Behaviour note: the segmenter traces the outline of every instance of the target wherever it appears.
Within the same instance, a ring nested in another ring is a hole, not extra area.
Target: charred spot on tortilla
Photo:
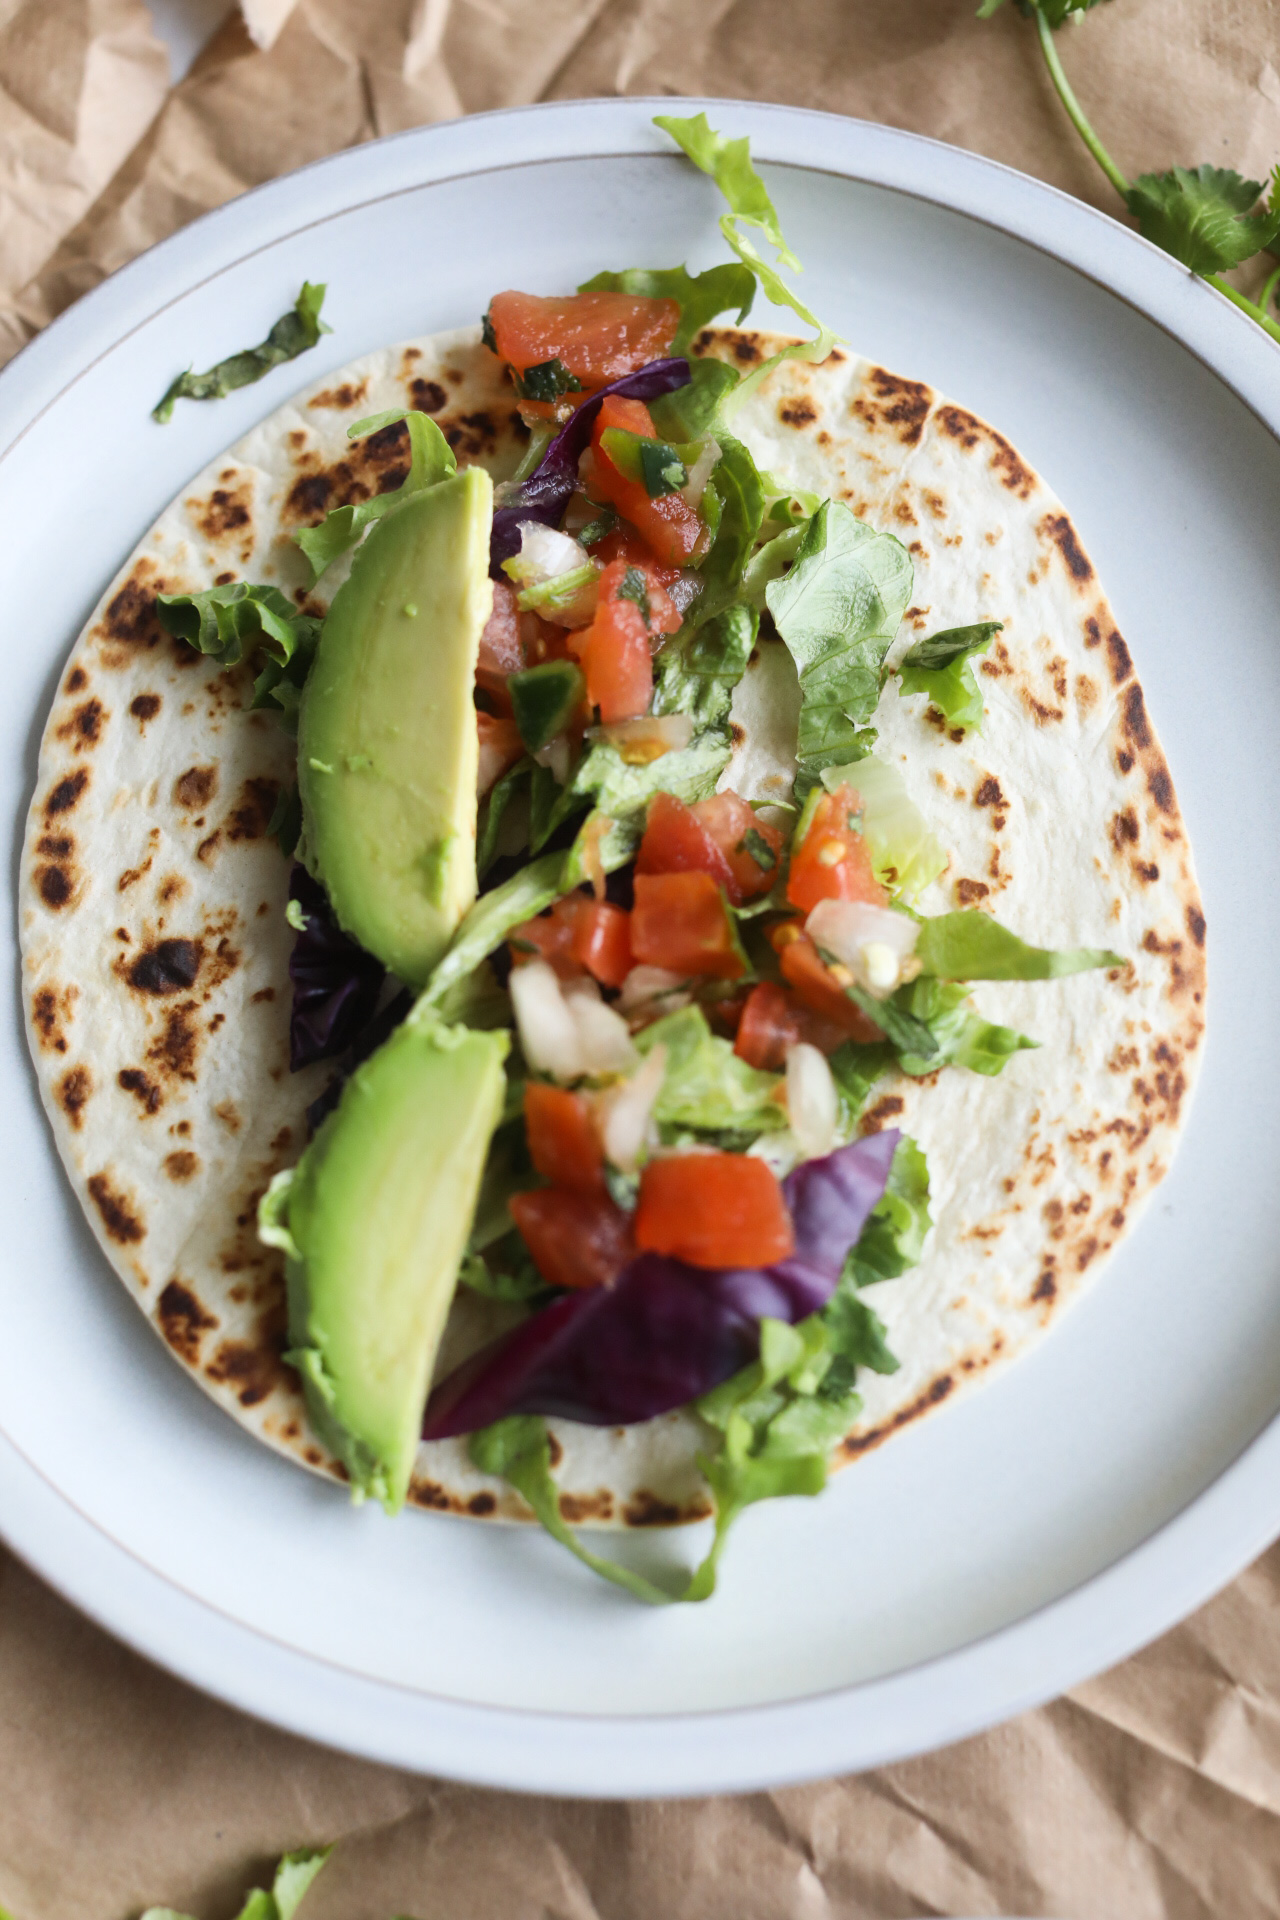
[[[623,1518],[627,1527],[642,1528],[657,1526],[668,1526],[678,1523],[680,1516],[680,1508],[671,1502],[662,1499],[646,1488],[640,1488],[623,1507]]]
[[[1146,713],[1143,692],[1139,683],[1135,682],[1129,689],[1124,699],[1122,709],[1122,731],[1137,749],[1144,750],[1151,746],[1151,733]]]
[[[88,1191],[97,1208],[109,1237],[120,1244],[136,1244],[145,1237],[146,1228],[134,1201],[115,1187],[110,1170],[102,1170],[89,1178],[87,1183]]]
[[[1133,670],[1132,661],[1127,645],[1118,629],[1113,627],[1106,636],[1106,642],[1113,685],[1120,686],[1128,679]]]
[[[347,381],[335,387],[325,389],[311,397],[306,404],[311,409],[351,410],[364,403],[368,390],[367,378],[356,383]]]
[[[192,1082],[196,1079],[195,1068],[203,1037],[195,1021],[197,1006],[194,1001],[187,1001],[167,1011],[163,1029],[147,1051],[146,1057],[162,1074],[174,1079]]]
[[[246,474],[240,484],[232,488],[222,485],[215,487],[206,499],[188,499],[185,504],[198,531],[210,542],[216,543],[250,525],[253,494],[251,477]]]
[[[429,415],[438,413],[448,404],[448,396],[444,388],[434,380],[418,377],[411,379],[409,391],[412,404],[415,409]]]
[[[204,1335],[221,1325],[217,1316],[207,1311],[191,1289],[175,1277],[167,1283],[157,1302],[157,1316],[163,1336],[174,1351],[190,1366],[198,1366]]]
[[[94,1089],[93,1075],[86,1065],[78,1065],[66,1071],[57,1084],[56,1095],[71,1125],[77,1131],[81,1128],[84,1109]]]
[[[74,752],[84,751],[96,745],[101,735],[103,724],[108,715],[101,701],[94,696],[73,711],[71,716],[55,730],[55,737],[71,742]]]
[[[117,1083],[121,1089],[137,1099],[145,1114],[154,1115],[163,1105],[163,1095],[159,1087],[139,1068],[124,1068],[118,1073]]]
[[[867,372],[867,382],[873,391],[874,399],[870,401],[860,396],[853,404],[853,412],[867,419],[871,425],[890,427],[896,430],[896,436],[903,445],[913,447],[919,444],[935,397],[932,390],[923,383],[906,379],[878,366],[872,366]]]
[[[238,1341],[225,1341],[220,1345],[212,1359],[205,1367],[206,1376],[217,1383],[232,1388],[242,1406],[252,1407],[265,1400],[281,1380],[283,1369],[278,1355],[267,1348]]]
[[[59,911],[66,907],[71,900],[75,890],[75,875],[60,863],[36,868],[34,877],[37,890],[44,905],[52,911]]]
[[[162,705],[162,696],[152,692],[145,692],[136,696],[130,703],[129,712],[143,727],[159,713]]]
[[[236,842],[258,840],[264,836],[277,804],[281,790],[280,783],[272,779],[251,777],[243,783],[235,805],[223,826],[229,841]]]
[[[201,941],[184,938],[168,938],[150,944],[131,959],[123,956],[115,963],[116,969],[135,991],[148,996],[161,996],[187,991],[193,986],[198,976],[203,956],[203,947]]]
[[[207,806],[217,791],[219,780],[219,768],[215,765],[203,766],[193,766],[178,776],[174,782],[172,792],[175,803],[185,810],[192,811]]]
[[[83,668],[77,665],[71,669],[64,684],[64,691],[69,694],[73,694],[82,690],[88,685],[88,677]]]
[[[1044,515],[1037,528],[1040,535],[1052,543],[1062,558],[1074,582],[1082,587],[1093,579],[1093,567],[1080,546],[1074,527],[1066,513]]]
[[[89,785],[90,775],[86,768],[78,768],[55,783],[44,803],[44,813],[47,820],[73,810]]]
[[[200,1164],[198,1156],[189,1150],[176,1150],[167,1155],[163,1163],[163,1170],[170,1180],[180,1183],[184,1183],[192,1179],[199,1170]]]

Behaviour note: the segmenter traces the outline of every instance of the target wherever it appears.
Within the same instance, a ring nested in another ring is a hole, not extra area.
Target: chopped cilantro
[[[627,568],[617,589],[616,598],[630,600],[638,609],[643,619],[646,629],[651,628],[651,611],[645,576],[639,568],[632,566]]]

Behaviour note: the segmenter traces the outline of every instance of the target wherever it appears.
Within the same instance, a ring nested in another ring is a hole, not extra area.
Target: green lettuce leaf
[[[895,766],[871,754],[851,765],[824,768],[821,778],[823,787],[831,793],[846,783],[857,791],[862,809],[862,832],[878,879],[892,892],[910,901],[945,870],[949,856],[908,794],[903,777]]]
[[[799,769],[812,782],[825,767],[861,759],[869,746],[864,730],[878,702],[884,678],[883,663],[911,596],[914,571],[908,552],[895,538],[857,520],[845,504],[827,500],[809,520],[790,572],[766,586],[765,602],[797,666],[802,697],[797,750]]]
[[[638,1050],[646,1056],[658,1043],[668,1048],[664,1080],[653,1111],[660,1127],[704,1132],[756,1135],[785,1128],[788,1115],[777,1097],[783,1077],[752,1068],[737,1056],[729,1040],[713,1034],[700,1008],[691,1006],[669,1014],[645,1028],[634,1038]]]
[[[712,794],[732,751],[728,738],[717,731],[708,731],[686,748],[666,754],[642,766],[629,765],[609,742],[598,742],[585,754],[569,784],[576,802],[585,794],[596,800],[565,859],[563,892],[591,878],[590,849],[594,847],[606,873],[626,864],[640,844],[648,802],[657,791],[668,791],[689,804]]]
[[[700,593],[692,608],[688,624],[701,625],[742,597],[742,579],[762,524],[765,499],[763,485],[750,452],[741,442],[724,433],[716,434],[722,457],[708,480],[704,504],[709,496],[714,502],[715,532],[711,549],[699,569]]]
[[[919,1262],[932,1221],[929,1209],[930,1186],[927,1159],[915,1141],[905,1135],[897,1148],[884,1195],[873,1210],[855,1247],[851,1250],[842,1277],[857,1289],[900,1275]]]
[[[649,403],[650,414],[660,435],[674,441],[692,441],[702,436],[713,426],[725,395],[738,384],[740,375],[730,364],[715,358],[691,358],[690,365],[691,380],[687,385]]]
[[[697,334],[721,314],[734,308],[739,326],[751,310],[756,290],[756,278],[748,267],[727,262],[692,276],[684,265],[664,270],[630,269],[619,272],[601,272],[580,286],[579,291],[615,291],[638,297],[676,300],[681,308],[680,323],[671,347],[672,356],[686,357]]]
[[[740,604],[729,607],[690,632],[683,630],[668,641],[658,659],[653,709],[656,714],[685,713],[692,717],[698,730],[728,727],[733,691],[744,673],[758,634],[758,615],[754,609]]]
[[[924,976],[897,991],[889,1002],[873,1003],[868,995],[864,1010],[884,1027],[896,1049],[901,1070],[914,1077],[922,1077],[945,1065],[956,1065],[987,1076],[998,1075],[1015,1052],[1038,1047],[1037,1042],[1009,1028],[989,1022],[968,1004],[967,985]]]
[[[1202,165],[1193,170],[1175,167],[1162,174],[1142,174],[1132,183],[1126,198],[1142,234],[1196,273],[1206,275],[1231,270],[1271,244],[1280,232],[1280,165],[1272,173],[1270,195],[1264,207],[1257,207],[1264,190],[1262,182],[1245,178],[1233,170]]]
[[[554,852],[533,861],[505,883],[479,898],[462,920],[449,947],[435,969],[414,1010],[438,1008],[448,990],[467,977],[499,946],[514,927],[544,910],[567,889],[560,884],[565,855]]]
[[[904,695],[924,693],[942,713],[950,726],[968,731],[980,729],[984,710],[981,692],[969,662],[974,655],[985,652],[996,634],[1003,630],[1003,622],[987,622],[946,630],[920,641],[905,655],[899,665],[900,687]]]
[[[874,1085],[896,1062],[896,1053],[889,1042],[861,1043],[847,1041],[830,1056],[828,1061],[836,1086],[841,1108],[840,1122],[843,1132],[850,1133],[864,1110]]]
[[[1122,957],[1107,950],[1079,949],[1055,951],[1030,946],[979,909],[966,909],[922,921],[915,951],[925,973],[950,981],[997,980],[1036,980],[1062,977],[1086,970],[1124,966]]]
[[[237,352],[201,374],[187,370],[172,381],[151,415],[158,423],[168,423],[178,398],[202,401],[220,399],[232,391],[258,381],[273,368],[316,346],[322,333],[332,330],[319,318],[326,291],[325,284],[304,283],[293,308],[274,323],[266,339],[257,346]]]
[[[302,613],[278,588],[237,581],[191,594],[157,595],[157,615],[168,632],[230,669],[255,656],[263,662],[255,682],[251,708],[275,710],[286,729],[295,732],[301,693],[314,658],[322,621]]]
[[[411,496],[456,472],[456,457],[436,422],[418,410],[393,409],[357,422],[347,430],[347,439],[354,440],[378,431],[403,419],[408,429],[410,445],[410,470],[400,488],[330,511],[318,525],[302,529],[293,537],[311,565],[313,585],[335,560],[355,546],[368,526]]]
[[[784,282],[774,265],[768,264],[744,229],[753,226],[775,250],[777,263],[794,271],[802,271],[800,262],[785,242],[773,203],[751,160],[748,138],[731,139],[712,130],[703,112],[691,117],[655,116],[654,124],[668,132],[694,163],[717,183],[731,210],[719,219],[726,241],[757,280],[771,303],[792,309],[802,321],[816,330],[817,338],[792,345],[761,364],[725,396],[721,406],[722,419],[783,360],[794,358],[823,361],[840,338],[824,326]]]
[[[314,1880],[325,1864],[333,1849],[329,1846],[321,1849],[303,1849],[284,1855],[278,1865],[271,1891],[256,1889],[248,1895],[236,1920],[293,1920],[299,1906]],[[141,1916],[141,1920],[191,1920],[191,1916],[186,1916],[168,1908],[150,1908]]]
[[[534,772],[534,762],[525,755],[495,782],[480,804],[478,812],[476,862],[477,874],[482,877],[496,856],[500,828],[507,809],[519,789]]]
[[[1101,0],[1019,0],[1020,9],[1026,16],[1034,5],[1043,16],[1050,27],[1056,29],[1062,26],[1069,17],[1082,14],[1099,4]],[[977,17],[985,19],[993,16],[1006,0],[983,0],[977,11]]]

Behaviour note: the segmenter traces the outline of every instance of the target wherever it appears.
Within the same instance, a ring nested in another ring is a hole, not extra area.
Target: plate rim
[[[1110,1566],[1020,1619],[940,1656],[874,1679],[779,1703],[657,1715],[586,1715],[462,1702],[355,1673],[234,1619],[149,1565],[74,1504],[0,1428],[1,1533],[20,1557],[74,1605],[151,1660],[260,1719],[377,1761],[492,1786],[599,1798],[742,1791],[888,1763],[964,1737],[1030,1708],[1123,1658],[1182,1619],[1247,1565],[1280,1530],[1280,1422],[1278,1415],[1206,1489]],[[650,124],[650,112],[676,102],[632,96],[503,109],[409,130],[313,162],[214,209],[128,263],[45,328],[0,373],[0,462],[9,459],[46,409],[133,330],[233,265],[345,210],[450,179],[603,154],[677,158]],[[1232,392],[1273,436],[1280,438],[1279,346],[1207,285],[1105,212],[1010,167],[922,135],[795,106],[690,97],[687,110],[710,109],[747,124],[758,159],[900,192],[998,230],[1071,268],[1162,328]],[[816,125],[823,135],[823,165],[804,152]],[[149,1583],[170,1609],[139,1603]],[[563,1737],[530,1744],[531,1727]]]

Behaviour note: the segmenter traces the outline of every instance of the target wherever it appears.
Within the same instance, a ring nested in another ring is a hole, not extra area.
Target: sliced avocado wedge
[[[317,1431],[348,1468],[355,1497],[378,1497],[390,1514],[400,1510],[408,1492],[431,1376],[473,1217],[489,1145],[503,1108],[508,1034],[443,1026],[427,1012],[411,1016],[356,1072],[295,1170],[276,1177],[260,1209],[260,1237],[287,1252],[291,1362],[302,1375],[309,1411]]]
[[[298,765],[307,862],[324,882],[341,926],[408,984],[423,985],[476,894],[475,839],[478,739],[473,695],[479,640],[493,603],[488,569],[493,500],[491,479],[473,466],[407,499],[376,525],[359,551],[324,623],[300,712]]]

